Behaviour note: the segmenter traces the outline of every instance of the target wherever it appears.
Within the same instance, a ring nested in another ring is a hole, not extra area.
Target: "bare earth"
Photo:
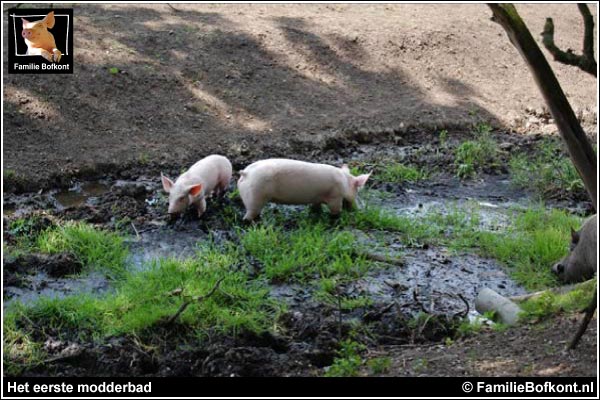
[[[527,123],[526,109],[541,109],[544,104],[523,61],[507,39],[501,27],[490,21],[491,11],[484,5],[263,5],[176,5],[176,12],[167,5],[129,5],[87,4],[74,6],[75,71],[74,75],[8,75],[4,64],[4,167],[23,177],[30,189],[47,184],[49,178],[139,163],[185,165],[209,153],[220,152],[232,158],[246,155],[247,159],[286,154],[324,146],[324,137],[341,136],[360,129],[375,133],[388,129],[400,131],[413,127],[429,131],[442,127],[461,129],[478,119],[521,131],[536,128]],[[582,24],[577,8],[570,5],[521,5],[517,6],[537,40],[546,16],[554,17],[558,46],[581,50]],[[596,80],[578,69],[551,62],[576,111],[595,126]],[[114,76],[108,70],[114,66],[121,71]]]
[[[431,133],[446,127],[450,134],[467,130],[474,121],[489,121],[495,126],[519,135],[541,130],[531,118],[532,110],[543,110],[543,101],[526,66],[500,26],[490,21],[491,11],[484,5],[337,5],[267,5],[263,4],[183,5],[142,5],[87,4],[74,6],[75,73],[71,75],[9,75],[4,62],[3,160],[5,190],[31,191],[64,183],[68,178],[143,166],[152,171],[185,166],[211,153],[221,153],[233,159],[235,168],[261,157],[293,154],[309,158],[309,152],[342,143],[357,132],[390,135],[415,131]],[[505,332],[485,332],[447,347],[438,345],[381,348],[368,357],[391,356],[393,364],[390,375],[597,375],[597,327],[590,329],[576,352],[564,353],[564,342],[577,324],[576,316],[560,316],[540,326],[524,326]],[[574,5],[521,5],[516,6],[538,42],[546,16],[554,18],[557,44],[562,48],[581,49],[583,34],[580,14]],[[550,63],[588,133],[596,133],[597,80],[573,67]],[[18,177],[19,184],[7,183],[7,171]],[[553,133],[554,125],[546,124],[542,133]],[[117,67],[120,72],[112,75],[108,70]],[[5,6],[3,16],[5,25],[8,19]]]

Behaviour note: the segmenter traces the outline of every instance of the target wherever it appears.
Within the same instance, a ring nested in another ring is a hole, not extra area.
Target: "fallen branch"
[[[175,12],[179,12],[180,10],[174,7],[170,4],[168,3],[166,3],[168,6],[169,7]]]
[[[564,294],[574,290],[579,289],[591,284],[597,280],[591,279],[584,282],[576,283],[548,289],[522,295],[508,297],[511,301],[519,303],[534,298],[536,298],[547,293],[558,294]]]
[[[356,254],[358,256],[362,256],[370,260],[387,264],[399,266],[405,266],[405,261],[399,258],[390,257],[383,255],[375,253],[364,251],[357,251]]]
[[[416,290],[413,290],[413,299],[415,303],[419,306],[424,313],[429,314],[430,314],[430,311],[426,309],[423,303],[418,299],[417,292]]]
[[[586,330],[590,322],[597,307],[597,289],[596,289],[592,300],[589,304],[583,311],[585,314],[583,319],[575,335],[569,344],[567,349],[571,350],[575,349]]]
[[[131,224],[131,225],[136,235],[137,240],[139,241],[140,239],[140,235],[138,231],[132,221]]]
[[[201,302],[210,297],[216,292],[219,287],[221,283],[225,278],[224,276],[218,280],[210,291],[205,295],[201,296],[197,296],[185,301],[179,308],[176,313],[169,318],[166,323],[171,325],[187,307],[193,302]]]
[[[468,301],[466,300],[462,294],[458,293],[457,296],[458,297],[462,300],[466,307],[465,311],[456,313],[454,317],[458,316],[459,318],[463,318],[467,316],[469,314],[470,308]]]

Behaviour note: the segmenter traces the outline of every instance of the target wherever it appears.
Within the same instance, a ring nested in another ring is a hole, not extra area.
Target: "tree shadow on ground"
[[[466,99],[477,96],[476,90],[454,82],[447,82],[455,104],[438,104],[426,91],[412,82],[410,74],[400,68],[380,66],[356,38],[337,34],[319,35],[308,20],[297,18],[276,18],[268,21],[274,26],[263,32],[248,31],[220,13],[189,10],[175,12],[163,5],[152,7],[87,4],[75,6],[75,71],[73,75],[8,75],[5,67],[5,165],[24,174],[46,174],[96,163],[127,163],[142,159],[181,166],[215,151],[234,157],[247,152],[247,158],[284,154],[296,137],[359,126],[397,127],[405,122],[431,129],[473,118],[464,113]],[[474,106],[473,114],[484,120],[494,120],[491,112]],[[278,41],[269,38],[277,35]]]

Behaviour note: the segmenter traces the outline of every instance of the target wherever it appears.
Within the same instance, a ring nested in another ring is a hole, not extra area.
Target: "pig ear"
[[[355,187],[360,188],[364,186],[369,178],[371,174],[370,172],[369,174],[365,174],[355,177],[354,178],[354,183]]]
[[[165,191],[165,192],[169,193],[173,185],[173,182],[169,178],[165,176],[161,173],[161,179],[163,187]]]
[[[47,14],[45,18],[43,19],[43,23],[50,29],[54,27],[55,23],[54,11],[51,11],[51,12]]]
[[[188,192],[192,197],[196,197],[201,194],[202,188],[202,184],[197,184],[190,187]]]
[[[22,19],[23,26],[26,24],[28,24],[31,23],[27,20],[23,18],[20,19]]]
[[[578,243],[580,238],[579,233],[580,232],[575,231],[571,226],[571,240],[573,244],[577,244]]]

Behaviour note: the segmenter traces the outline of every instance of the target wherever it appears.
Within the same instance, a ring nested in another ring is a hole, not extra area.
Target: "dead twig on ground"
[[[358,256],[362,256],[370,260],[387,264],[399,266],[405,266],[405,261],[399,258],[390,257],[383,255],[366,251],[357,251],[356,254]]]
[[[219,287],[221,283],[225,278],[224,276],[217,281],[213,287],[207,294],[200,296],[193,297],[189,300],[184,301],[175,314],[170,317],[166,322],[168,324],[172,324],[185,310],[191,303],[196,302],[201,302],[210,297],[216,292]],[[181,292],[177,293],[180,294]]]
[[[414,301],[424,313],[429,314],[430,314],[430,311],[426,309],[422,302],[418,299],[417,291],[415,290],[413,290],[413,299]]]
[[[458,293],[457,296],[458,298],[462,300],[466,307],[465,311],[456,313],[454,316],[456,317],[463,318],[467,316],[470,310],[470,307],[468,302],[464,297],[462,294]]]
[[[180,10],[174,7],[169,3],[166,3],[169,8],[175,12],[179,12]]]
[[[560,294],[564,294],[569,292],[589,285],[595,281],[595,278],[588,280],[583,282],[556,287],[523,295],[509,297],[510,300],[516,302],[522,302],[534,298],[538,297],[547,293]]]

